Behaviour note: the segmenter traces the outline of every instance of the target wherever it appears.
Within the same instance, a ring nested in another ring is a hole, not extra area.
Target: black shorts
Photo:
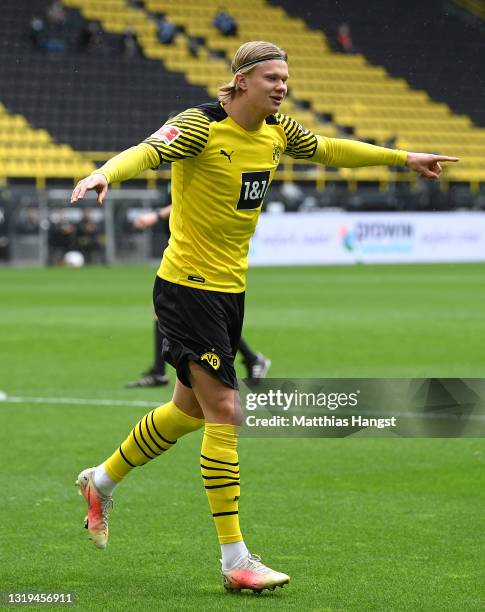
[[[154,284],[153,301],[161,332],[164,336],[163,351],[164,359],[176,369],[178,378],[184,385],[191,387],[189,379],[188,361],[196,362],[218,377],[228,387],[238,389],[237,379],[234,362],[242,329],[244,313],[244,293],[230,293],[198,289],[169,282],[157,276]]]

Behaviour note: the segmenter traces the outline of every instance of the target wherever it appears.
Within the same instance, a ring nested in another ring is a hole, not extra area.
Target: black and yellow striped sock
[[[204,424],[204,420],[187,415],[176,406],[172,400],[147,414],[137,423],[128,436],[116,451],[104,463],[105,469],[110,478],[119,483],[134,467],[140,466],[159,456],[172,447],[180,437],[198,429]]]
[[[239,466],[237,450],[237,439],[240,427],[233,425],[206,423],[201,452],[201,472],[220,544],[224,544],[241,541],[242,537],[239,524],[238,503],[240,493]]]

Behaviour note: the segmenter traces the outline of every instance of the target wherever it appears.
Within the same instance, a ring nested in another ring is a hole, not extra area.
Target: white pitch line
[[[115,406],[140,407],[153,407],[157,405],[157,401],[155,400],[151,402],[139,400],[126,400],[104,399],[77,398],[55,397],[32,397],[8,396],[0,398],[0,403],[11,403],[30,404],[34,403],[41,404],[63,404],[78,405]]]
[[[9,396],[0,390],[0,403],[37,404],[51,404],[76,405],[115,406],[136,407],[151,408],[157,406],[157,401],[129,400],[103,399],[79,398],[53,397],[33,397]],[[389,414],[391,416],[409,418],[420,418],[425,420],[432,419],[450,419],[450,415],[443,413],[433,413],[399,412]],[[485,420],[485,415],[479,414],[470,414],[465,417],[465,420],[484,422]],[[359,416],[368,416],[377,417],[376,413],[363,410],[359,412]],[[305,413],[300,410],[296,412]]]

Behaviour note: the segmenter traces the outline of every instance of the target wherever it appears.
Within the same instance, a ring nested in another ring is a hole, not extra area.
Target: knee
[[[207,420],[218,423],[224,423],[236,425],[241,425],[243,420],[243,416],[240,399],[238,394],[235,392],[231,394],[222,394],[218,397],[215,397],[209,408],[210,415],[205,415]]]
[[[204,417],[207,422],[227,424],[241,425],[243,417],[240,399],[237,391],[227,386],[223,383],[214,375],[198,364],[191,362],[190,364],[191,382],[195,395],[204,414]]]

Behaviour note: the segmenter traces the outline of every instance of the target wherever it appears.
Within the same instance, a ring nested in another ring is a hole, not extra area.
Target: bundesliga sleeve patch
[[[162,127],[152,135],[153,138],[157,138],[163,142],[167,145],[169,145],[182,135],[182,132],[176,127],[172,125],[166,125]]]

